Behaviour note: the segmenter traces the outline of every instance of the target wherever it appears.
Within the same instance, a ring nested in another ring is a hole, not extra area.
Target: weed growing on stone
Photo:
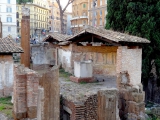
[[[5,106],[4,105],[0,105],[0,111],[4,110],[5,108]]]
[[[69,78],[71,75],[71,74],[67,72],[66,73],[64,69],[59,69],[59,76],[65,78],[67,80],[69,80]]]
[[[6,97],[4,98],[0,98],[0,112],[5,114],[6,115],[10,118],[12,118],[12,112],[13,104],[11,102],[11,97]]]
[[[87,82],[80,82],[80,84],[87,84]]]

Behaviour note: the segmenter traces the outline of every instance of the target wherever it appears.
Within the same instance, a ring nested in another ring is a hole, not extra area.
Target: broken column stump
[[[24,64],[25,67],[29,67],[30,69],[30,13],[28,8],[22,7],[22,13],[21,28],[21,47],[22,47],[24,51],[25,52],[21,54],[21,64]]]
[[[145,110],[145,102],[144,104],[145,93],[144,93],[142,84],[132,85],[130,82],[130,76],[127,71],[126,73],[125,71],[117,75],[117,78],[119,90],[119,114],[121,119],[130,120],[138,120],[145,119],[145,114],[144,116]]]
[[[98,120],[120,120],[119,117],[118,112],[119,114],[118,105],[118,90],[116,89],[111,89],[109,90],[102,90],[98,91]]]
[[[20,66],[15,66],[14,82],[13,93],[13,101],[14,99],[13,106],[13,115],[15,120],[20,120],[26,118],[32,119],[37,117],[37,98],[38,94],[39,78],[40,76],[34,71],[24,67],[25,66],[18,65]]]
[[[40,85],[41,87],[39,88],[38,107],[38,117],[37,115],[38,120],[58,120],[60,119],[59,115],[60,117],[60,93],[59,76],[59,71],[58,66],[51,69],[51,70],[43,74],[43,75],[40,81]]]

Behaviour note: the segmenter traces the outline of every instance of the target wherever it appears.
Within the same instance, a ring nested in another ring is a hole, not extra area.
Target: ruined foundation
[[[130,80],[126,78],[126,83],[124,83],[122,79],[123,77],[121,76],[128,76],[128,74],[126,73],[121,73],[119,76],[118,80],[122,82],[119,82],[119,114],[121,119],[124,120],[145,120],[145,114],[144,116],[145,110],[144,112],[145,108],[145,104],[144,102],[145,94],[142,88],[142,85],[141,84],[137,85],[130,85],[128,80]]]
[[[32,119],[37,117],[37,97],[38,93],[39,79],[40,76],[34,71],[24,67],[25,66],[18,65],[20,66],[15,66],[14,84],[14,93],[13,91],[14,100],[13,98],[14,102],[13,115],[15,120],[20,120],[24,118],[28,118]]]

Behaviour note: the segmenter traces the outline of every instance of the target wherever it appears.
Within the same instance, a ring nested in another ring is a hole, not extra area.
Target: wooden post
[[[21,47],[22,47],[24,51],[25,52],[21,54],[21,64],[24,64],[25,67],[30,67],[30,12],[28,8],[22,7],[22,13],[21,28]]]
[[[2,26],[1,17],[0,20],[0,38],[2,38]]]

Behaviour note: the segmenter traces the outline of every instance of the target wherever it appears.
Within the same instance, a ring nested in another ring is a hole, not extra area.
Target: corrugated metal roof
[[[0,53],[23,53],[23,49],[14,42],[13,39],[9,38],[10,37],[6,37],[4,38],[0,38]]]

